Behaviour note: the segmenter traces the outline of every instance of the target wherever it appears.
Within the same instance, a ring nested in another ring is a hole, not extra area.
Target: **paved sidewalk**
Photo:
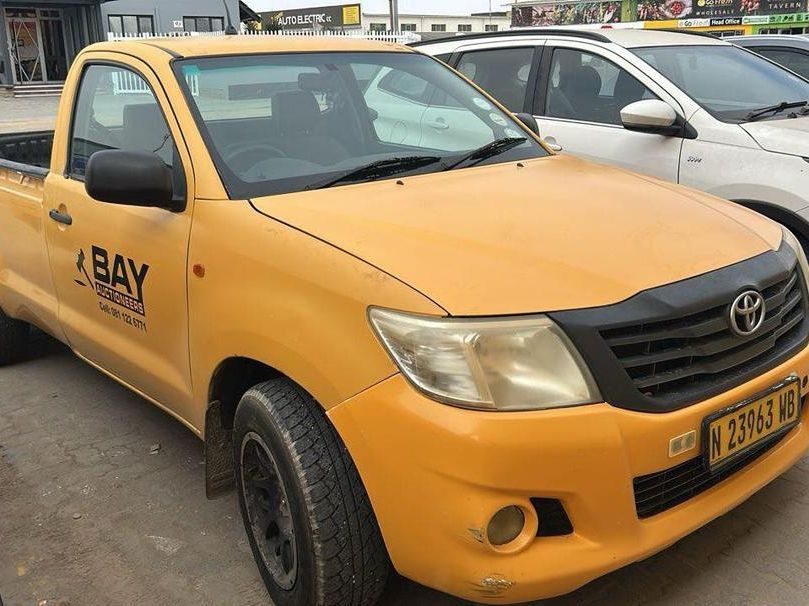
[[[0,97],[0,133],[46,130],[53,130],[59,101],[59,97],[26,98]]]

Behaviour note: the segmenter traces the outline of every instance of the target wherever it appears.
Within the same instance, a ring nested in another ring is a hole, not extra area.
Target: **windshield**
[[[497,108],[468,83],[438,61],[420,54],[396,52],[322,53],[274,54],[191,59],[175,62],[175,68],[231,198],[242,198],[367,181],[396,175],[419,174],[467,166],[545,156],[547,152],[510,115]],[[487,145],[484,154],[471,154]],[[488,145],[508,138],[505,144]]]
[[[726,122],[745,122],[754,111],[784,103],[809,102],[809,82],[754,54],[734,46],[716,45],[695,45],[689,46],[649,47],[632,49],[634,53],[670,80],[716,118]],[[773,118],[784,118],[788,113],[772,113]]]

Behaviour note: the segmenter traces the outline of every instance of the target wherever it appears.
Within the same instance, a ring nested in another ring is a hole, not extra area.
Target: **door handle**
[[[66,225],[72,225],[73,220],[69,214],[60,212],[54,208],[49,211],[49,217],[53,220],[59,223]]]
[[[427,122],[428,126],[434,129],[439,130],[445,130],[449,129],[449,125],[444,118],[439,118],[435,120]]]

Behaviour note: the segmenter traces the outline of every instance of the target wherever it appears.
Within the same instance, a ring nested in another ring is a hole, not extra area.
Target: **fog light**
[[[521,508],[512,505],[503,508],[493,515],[488,524],[487,529],[487,536],[489,543],[496,546],[500,546],[509,543],[518,537],[522,531],[525,524],[525,516]]]

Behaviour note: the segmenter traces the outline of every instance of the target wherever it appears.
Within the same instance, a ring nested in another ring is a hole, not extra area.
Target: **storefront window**
[[[152,16],[146,15],[110,15],[108,18],[109,31],[114,34],[127,35],[155,34]]]
[[[186,16],[183,20],[184,24],[184,30],[190,32],[209,32],[224,31],[224,21],[223,17],[213,17],[209,16],[193,17]]]

